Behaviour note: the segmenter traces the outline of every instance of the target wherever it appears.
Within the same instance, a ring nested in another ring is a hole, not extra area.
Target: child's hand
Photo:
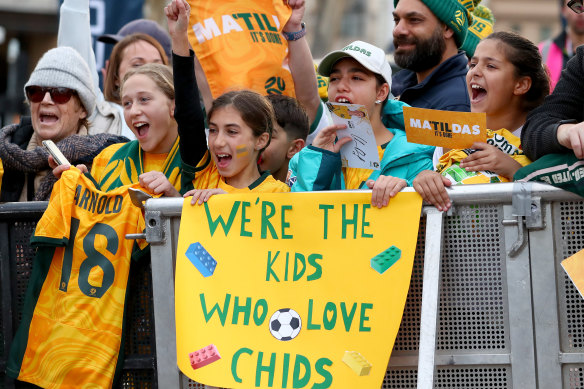
[[[164,9],[168,24],[169,32],[171,36],[178,35],[183,35],[187,32],[190,13],[190,5],[184,0],[172,0]]]
[[[172,39],[173,52],[178,55],[183,56],[189,56],[189,46],[187,33],[190,14],[190,7],[186,0],[172,0],[164,9],[167,20],[169,33]]]
[[[450,187],[451,183],[447,178],[436,172],[428,170],[424,170],[417,175],[413,182],[413,187],[422,197],[425,201],[432,204],[440,211],[447,211],[451,206],[450,199],[446,191],[445,187]]]
[[[467,157],[460,162],[460,167],[465,169],[468,171],[491,171],[506,178],[512,179],[515,172],[522,166],[510,156],[496,147],[482,142],[475,142],[471,148],[477,150],[472,154]]]
[[[48,160],[49,165],[53,170],[52,172],[54,176],[59,180],[61,176],[64,171],[68,170],[72,166],[68,165],[58,165],[54,159],[51,155],[49,155]],[[87,167],[83,164],[80,164],[76,166],[82,173],[87,173],[88,171]]]
[[[198,204],[200,205],[209,200],[213,195],[218,194],[227,194],[227,192],[219,188],[212,189],[196,189],[186,192],[183,197],[193,196],[191,201],[191,205],[195,205],[198,199]]]
[[[584,159],[584,121],[579,123],[568,123],[560,125],[557,130],[556,134],[558,141],[561,145],[565,147],[573,150],[575,155],[579,159]]]
[[[292,13],[286,24],[283,28],[283,31],[293,33],[301,30],[301,23],[303,19],[305,11],[305,0],[283,0],[284,4],[288,5],[292,9]]]
[[[381,208],[388,205],[389,199],[395,196],[400,191],[407,186],[407,182],[403,179],[396,177],[380,175],[377,180],[368,180],[366,184],[372,191],[371,204],[376,207]]]
[[[346,125],[331,125],[322,129],[317,135],[313,141],[312,145],[319,148],[327,150],[333,152],[338,153],[342,146],[348,142],[352,141],[351,137],[344,137],[340,139],[335,143],[336,135],[337,130],[346,129]]]
[[[162,172],[155,171],[151,171],[141,174],[139,177],[139,183],[142,187],[147,189],[151,192],[157,194],[162,194],[168,197],[180,197],[180,194],[174,187],[167,178]]]

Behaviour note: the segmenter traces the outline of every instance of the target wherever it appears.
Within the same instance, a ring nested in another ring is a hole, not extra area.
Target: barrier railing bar
[[[560,203],[556,204],[547,204],[544,210],[546,222],[545,229],[530,231],[529,236],[530,264],[533,301],[538,301],[533,306],[535,346],[538,377],[538,388],[555,387],[562,379],[562,370],[561,363],[584,363],[584,354],[561,354],[559,320],[560,314],[558,299],[558,294],[556,281],[557,249],[561,254],[562,228],[556,225],[556,213],[560,213]]]
[[[33,202],[16,202],[6,203],[0,204],[0,219],[5,220],[7,219],[12,220],[20,220],[32,218],[37,219],[43,214],[46,209],[48,202],[44,201],[35,201]]]
[[[177,247],[171,243],[171,237],[167,235],[165,245],[151,244],[153,301],[156,339],[157,369],[158,388],[180,388],[180,375],[177,363],[176,348],[174,292],[174,272],[175,262],[173,253]],[[169,235],[175,232],[171,230],[171,218],[163,220],[165,230],[170,232]],[[174,206],[179,209],[183,209],[179,206]],[[178,199],[181,204],[183,199]],[[178,235],[178,229],[175,234]]]
[[[520,229],[515,226],[511,225],[503,227],[502,231],[505,244],[501,253],[501,257],[504,261],[505,266],[508,309],[509,329],[508,336],[510,344],[508,347],[511,351],[511,363],[512,371],[511,378],[514,388],[537,388],[536,371],[535,342],[532,330],[533,326],[533,311],[530,266],[529,250],[524,247],[518,250],[512,257],[509,253],[510,246],[514,245],[521,233],[528,234],[527,230]],[[503,210],[503,220],[513,218],[514,211],[512,205],[504,205]],[[523,219],[518,219],[519,226],[523,227]]]
[[[10,278],[11,280],[10,258],[9,229],[7,223],[0,223],[0,236],[4,238],[4,243],[0,245],[0,284],[2,300],[4,304],[2,304],[2,328],[0,328],[3,334],[3,346],[4,354],[0,363],[0,371],[4,372],[5,370],[13,334],[13,330],[12,326],[13,320],[12,293]],[[14,388],[13,381],[5,377],[5,384],[1,387],[8,389]]]
[[[466,354],[462,355],[458,354],[436,354],[434,360],[436,366],[457,365],[463,365],[467,366],[476,365],[483,365],[487,363],[490,365],[509,365],[511,362],[510,354]],[[414,367],[418,365],[419,360],[418,356],[396,356],[392,355],[388,367]]]
[[[584,362],[584,354],[580,353],[559,353],[559,356],[558,361],[562,364],[583,364]]]
[[[425,210],[426,216],[426,232],[423,277],[422,302],[421,310],[420,335],[417,389],[429,389],[433,388],[433,384],[435,368],[436,330],[437,324],[439,296],[440,268],[442,249],[442,242],[444,214],[436,209]]]
[[[152,369],[154,362],[154,356],[132,356],[124,358],[124,363],[123,368],[126,370],[133,370]]]
[[[498,183],[496,184],[486,184],[460,185],[447,188],[448,193],[454,205],[500,204],[503,203],[511,203],[515,187],[518,185],[526,185],[523,183]],[[547,201],[583,201],[582,197],[544,183],[530,183],[532,196],[539,196],[543,198]],[[182,198],[158,198],[146,200],[147,209],[154,209],[160,212],[160,216],[181,216],[183,200]],[[409,187],[403,189],[402,192],[415,192],[413,188]],[[2,209],[0,205],[0,216],[2,216]],[[299,193],[316,193],[314,192],[296,192]],[[371,192],[371,190],[361,190],[359,191]]]

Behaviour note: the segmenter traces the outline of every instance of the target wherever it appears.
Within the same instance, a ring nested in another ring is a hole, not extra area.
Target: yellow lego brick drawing
[[[350,367],[357,375],[362,376],[369,375],[371,370],[372,366],[359,352],[355,351],[345,351],[342,361]]]

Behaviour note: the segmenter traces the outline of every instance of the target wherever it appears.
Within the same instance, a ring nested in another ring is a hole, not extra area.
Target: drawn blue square
[[[198,242],[191,244],[187,250],[185,254],[191,262],[199,271],[204,277],[210,277],[214,272],[217,264],[216,260],[206,251],[206,249]]]

